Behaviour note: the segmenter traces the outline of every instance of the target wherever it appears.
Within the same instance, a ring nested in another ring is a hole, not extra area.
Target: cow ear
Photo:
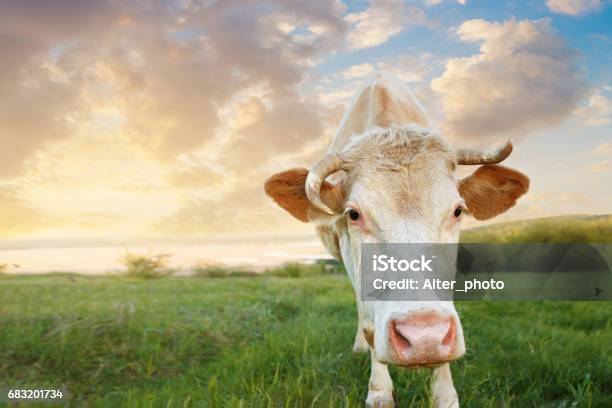
[[[277,204],[299,220],[303,222],[315,221],[329,216],[312,206],[306,195],[305,186],[308,170],[304,168],[297,168],[278,173],[266,180],[264,187],[266,194],[272,198]],[[325,204],[337,213],[340,213],[343,200],[343,192],[341,187],[324,182],[321,187],[321,197]]]
[[[458,189],[460,194],[465,201],[469,212],[478,220],[485,220],[496,216],[506,211],[515,205],[518,198],[527,192],[529,187],[529,178],[525,175],[515,170],[501,166],[493,165],[483,165],[470,175],[459,182]]]

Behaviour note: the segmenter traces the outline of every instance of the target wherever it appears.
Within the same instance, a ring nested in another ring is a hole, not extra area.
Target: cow
[[[361,301],[359,291],[361,243],[458,243],[462,218],[467,214],[478,220],[490,219],[514,206],[518,198],[528,192],[529,178],[518,171],[497,165],[509,156],[513,148],[511,141],[499,148],[483,151],[453,148],[432,123],[417,99],[398,79],[386,74],[377,74],[358,92],[346,110],[328,152],[311,169],[295,168],[275,174],[265,181],[264,190],[277,204],[300,221],[315,223],[316,231],[327,250],[344,265],[356,293],[358,325],[353,351],[371,353],[371,368],[366,407],[394,407],[393,386],[387,365],[433,368],[432,396],[435,407],[459,407],[458,396],[453,384],[449,363],[465,354],[464,334],[458,314],[452,301]],[[457,165],[481,165],[470,175],[460,180],[457,176]]]

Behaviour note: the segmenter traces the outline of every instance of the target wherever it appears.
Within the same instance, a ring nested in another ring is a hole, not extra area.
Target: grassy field
[[[363,406],[369,374],[369,356],[351,354],[356,322],[354,296],[347,278],[338,274],[321,274],[319,269],[293,266],[257,277],[229,276],[224,270],[204,271],[200,277],[166,277],[162,279],[139,279],[124,277],[92,277],[63,274],[32,276],[0,275],[0,385],[42,388],[65,386],[70,394],[70,406],[101,407],[312,407]],[[457,304],[465,332],[468,351],[465,357],[451,365],[462,407],[612,407],[612,302],[466,302]],[[428,370],[415,371],[391,368],[399,406],[430,407]],[[534,228],[528,233],[509,224],[495,227],[509,242],[517,235],[539,237],[540,242],[551,241],[550,228]],[[589,234],[610,239],[611,228],[599,233],[573,222],[564,230],[551,230],[573,240]],[[498,236],[486,230],[478,230],[472,238]]]
[[[295,278],[173,278],[146,280],[59,275],[55,276],[8,276],[0,279],[0,385],[67,386],[73,406],[111,407],[324,406],[361,406],[366,393],[369,370],[369,357],[350,353],[356,320],[352,291],[346,278],[336,275]],[[600,302],[465,303],[457,304],[467,336],[468,354],[452,366],[456,386],[465,407],[535,407],[612,406],[612,304]],[[429,406],[428,371],[410,371],[392,368],[397,397],[404,406]]]
[[[462,231],[461,238],[462,242],[491,242],[514,243],[612,243],[612,215],[570,215],[568,216],[550,217],[532,220],[515,221],[474,228]]]

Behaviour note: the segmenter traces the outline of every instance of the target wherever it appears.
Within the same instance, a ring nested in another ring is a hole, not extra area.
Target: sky
[[[597,214],[612,212],[612,9],[610,1],[588,0],[509,1],[391,0],[351,1],[329,0],[239,1],[5,0],[0,3],[0,238],[7,239],[284,236],[312,234],[312,227],[291,218],[263,194],[263,181],[274,173],[291,167],[310,166],[326,151],[347,102],[370,75],[378,71],[391,72],[411,87],[453,145],[489,147],[512,137],[516,150],[506,164],[530,175],[532,188],[514,209],[494,220],[499,221],[578,213]]]

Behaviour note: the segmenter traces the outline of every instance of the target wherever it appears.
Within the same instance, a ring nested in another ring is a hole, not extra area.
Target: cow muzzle
[[[390,344],[395,355],[394,364],[410,367],[420,366],[435,367],[459,358],[465,351],[463,336],[459,334],[458,322],[455,316],[437,311],[419,311],[414,312],[403,318],[391,320],[388,329]]]

